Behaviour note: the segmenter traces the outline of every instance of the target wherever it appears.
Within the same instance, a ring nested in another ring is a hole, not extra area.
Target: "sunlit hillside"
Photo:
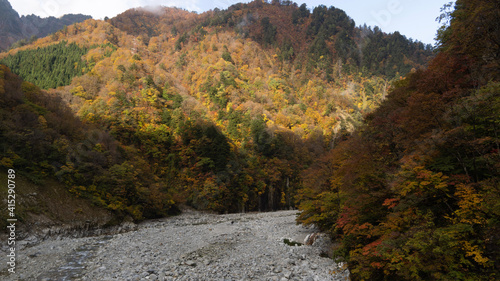
[[[492,280],[498,277],[498,127],[500,118],[498,104],[498,3],[485,0],[458,1],[454,12],[442,15],[452,23],[440,29],[438,49],[408,39],[399,33],[388,34],[376,27],[359,26],[343,11],[332,6],[305,7],[288,1],[254,2],[198,14],[175,8],[136,8],[105,21],[91,19],[67,27],[48,36],[0,54],[1,124],[0,165],[17,171],[40,185],[46,180],[57,180],[76,196],[109,210],[120,220],[129,217],[137,221],[176,214],[180,205],[223,213],[300,208],[300,222],[316,225],[337,239],[336,254],[348,262],[354,280]]]
[[[424,67],[431,54],[429,48],[420,43],[410,41],[398,34],[386,34],[377,29],[358,28],[342,10],[320,6],[311,11],[293,4],[268,4],[256,1],[249,4],[237,4],[224,11],[211,11],[200,15],[173,8],[130,10],[106,22],[91,20],[70,26],[52,35],[1,55],[3,62],[23,78],[63,98],[85,124],[96,126],[110,133],[120,144],[122,150],[138,152],[144,164],[139,167],[154,175],[154,180],[141,186],[127,185],[133,191],[118,191],[99,181],[89,170],[89,166],[99,164],[90,159],[76,161],[71,156],[63,166],[70,179],[67,187],[116,210],[129,212],[139,219],[143,217],[144,205],[128,198],[143,188],[145,193],[157,188],[158,195],[176,193],[175,203],[187,203],[199,208],[221,211],[270,210],[296,206],[295,194],[301,186],[301,172],[319,156],[360,125],[365,115],[378,107],[396,80],[409,71]],[[137,178],[134,163],[124,159],[109,167],[133,183]],[[371,55],[371,49],[384,44],[390,45],[386,54]],[[62,173],[63,167],[55,167],[56,174]],[[101,145],[97,139],[90,150]]]

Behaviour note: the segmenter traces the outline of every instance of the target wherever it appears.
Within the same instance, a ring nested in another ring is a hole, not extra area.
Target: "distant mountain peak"
[[[42,18],[36,15],[20,16],[12,7],[12,6],[8,0],[0,0],[0,51],[5,51],[14,43],[24,39],[28,39],[33,36],[38,37],[44,37],[61,29],[65,26],[92,18],[91,16],[79,14],[73,14],[65,15],[59,18],[52,17]]]
[[[0,5],[7,7],[11,9],[12,9],[12,7],[9,1],[7,0],[0,0]]]

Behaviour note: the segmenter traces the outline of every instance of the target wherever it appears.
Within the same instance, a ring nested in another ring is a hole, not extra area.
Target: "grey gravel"
[[[49,239],[34,245],[21,246],[17,253],[16,274],[7,274],[5,262],[0,265],[0,280],[7,280],[194,280],[279,280],[349,280],[349,271],[343,263],[335,263],[333,259],[319,256],[330,243],[326,235],[318,235],[313,245],[289,246],[283,242],[285,238],[291,241],[303,243],[308,235],[318,231],[312,227],[308,228],[295,224],[296,211],[218,215],[187,210],[179,216],[141,223],[132,231],[115,235],[81,238],[63,238]]]

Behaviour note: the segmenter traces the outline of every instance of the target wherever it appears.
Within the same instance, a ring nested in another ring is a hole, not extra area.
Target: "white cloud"
[[[197,0],[135,0],[131,0],[128,2],[137,2],[137,6],[136,4],[135,7],[155,6],[159,6],[176,7],[187,9],[187,10],[192,11],[200,12],[202,11],[199,5],[199,1]]]

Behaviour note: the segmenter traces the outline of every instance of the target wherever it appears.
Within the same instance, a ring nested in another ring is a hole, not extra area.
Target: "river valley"
[[[332,280],[349,280],[349,272],[344,263],[336,263],[325,255],[329,242],[325,235],[317,235],[315,241],[304,244],[305,238],[318,231],[314,228],[297,225],[295,219],[297,211],[281,211],[277,212],[218,215],[187,210],[179,216],[149,221],[130,227],[131,231],[116,234],[81,238],[53,237],[32,245],[27,244],[17,251],[16,274],[7,274],[6,264],[2,262],[0,279],[5,280],[205,280],[305,280],[309,281]]]

